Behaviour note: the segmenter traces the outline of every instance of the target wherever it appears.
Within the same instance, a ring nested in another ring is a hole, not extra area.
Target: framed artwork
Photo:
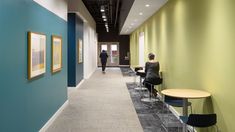
[[[46,69],[46,35],[38,33],[32,32],[28,32],[28,79],[31,79],[44,73],[45,73]]]
[[[83,61],[83,46],[82,41],[80,38],[77,43],[77,51],[78,59],[78,63],[82,63]]]
[[[54,73],[60,71],[62,68],[62,38],[63,37],[59,36],[52,35],[52,57],[51,72]]]

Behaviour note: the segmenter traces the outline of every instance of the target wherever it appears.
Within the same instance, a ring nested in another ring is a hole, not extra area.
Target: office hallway
[[[106,70],[106,74],[102,74],[101,69],[97,69],[93,75],[89,79],[85,80],[83,84],[76,90],[69,91],[69,104],[68,106],[49,128],[46,132],[112,132],[143,132],[143,130],[140,123],[126,86],[127,80],[131,81],[134,79],[131,77],[123,77],[119,68],[109,68]]]

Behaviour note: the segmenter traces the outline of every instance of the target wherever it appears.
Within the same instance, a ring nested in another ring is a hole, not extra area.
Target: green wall
[[[160,62],[161,66],[161,71],[163,71],[164,83],[164,88],[187,88],[200,89],[208,91],[212,94],[212,97],[208,99],[189,100],[193,102],[193,113],[217,113],[219,129],[223,132],[234,132],[235,130],[234,122],[235,112],[234,113],[235,105],[234,99],[235,87],[234,79],[235,77],[235,62],[234,58],[235,54],[233,51],[235,48],[235,14],[235,0],[169,0],[165,6],[163,7],[135,31],[131,35],[131,42],[130,46],[131,50],[131,65],[133,66],[138,65],[138,37],[140,32],[145,32],[145,47],[146,61],[148,52],[153,52],[157,54],[157,58]],[[207,129],[202,130],[203,131],[211,131]]]

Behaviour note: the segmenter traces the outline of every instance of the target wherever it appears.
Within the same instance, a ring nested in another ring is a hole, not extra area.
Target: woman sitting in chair
[[[158,61],[154,61],[155,55],[153,53],[149,53],[148,57],[150,61],[146,62],[145,67],[145,71],[146,75],[145,79],[143,83],[145,87],[149,90],[150,94],[152,90],[152,92],[155,97],[157,96],[157,90],[154,89],[154,85],[158,85],[162,83],[162,79],[161,79],[159,74],[160,66]]]

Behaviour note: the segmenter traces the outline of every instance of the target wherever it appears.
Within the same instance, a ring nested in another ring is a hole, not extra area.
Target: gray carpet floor
[[[164,111],[161,111],[162,103],[158,102],[151,108],[148,107],[149,104],[145,104],[140,101],[140,94],[132,88],[135,87],[134,83],[127,83],[129,82],[133,82],[133,72],[129,71],[131,69],[125,69],[125,76],[121,73],[120,68],[107,68],[106,73],[102,73],[99,67],[91,77],[83,82],[81,86],[77,89],[70,89],[68,92],[68,98],[69,102],[68,106],[64,109],[60,115],[46,131],[47,132],[144,132],[165,132],[162,126],[162,122],[170,123],[168,122],[173,122],[171,127],[167,127],[170,132],[177,132],[177,127],[175,127],[177,120],[172,114],[165,114]]]
[[[140,123],[128,91],[126,87],[126,79],[124,79],[121,73],[120,68],[107,68],[105,74],[101,72],[100,68],[95,71],[95,72],[89,79],[85,80],[83,84],[77,89],[70,90],[68,95],[69,105],[63,111],[60,115],[48,129],[47,132],[143,132],[143,130]]]

